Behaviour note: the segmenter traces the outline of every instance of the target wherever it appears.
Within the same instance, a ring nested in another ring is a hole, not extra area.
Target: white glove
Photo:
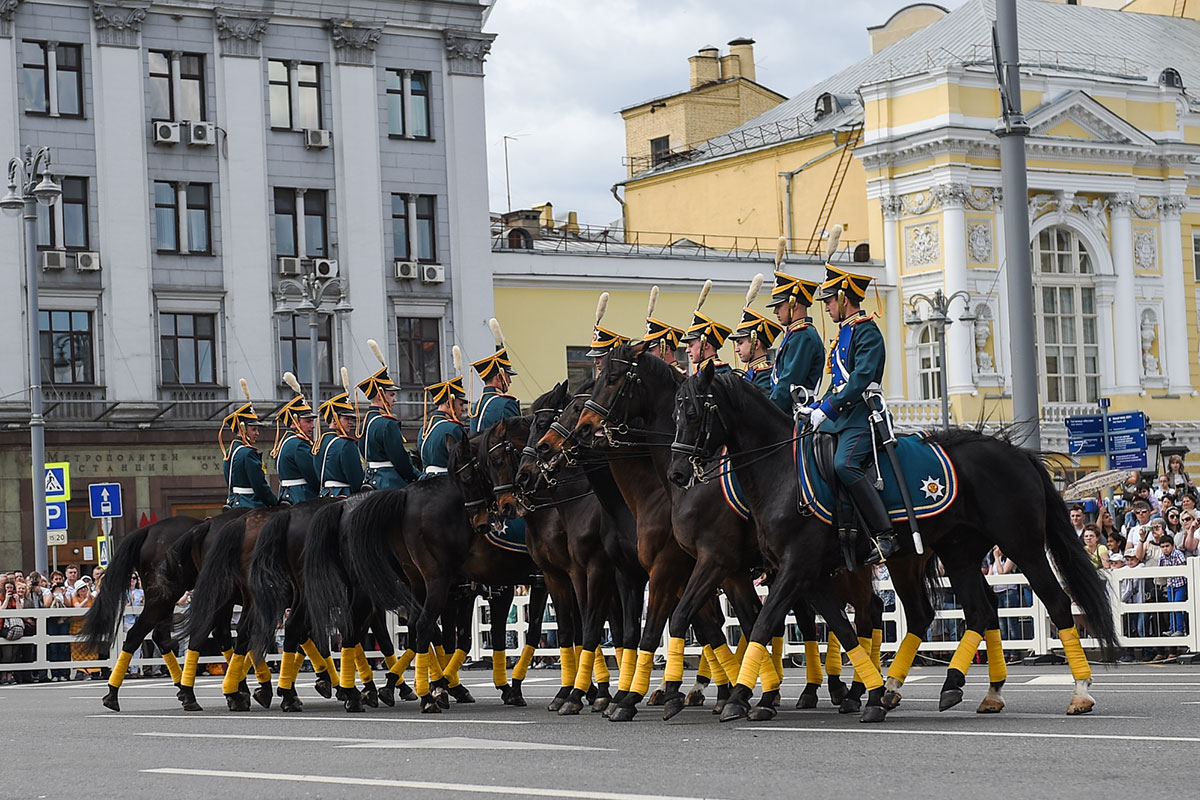
[[[827,415],[819,408],[813,409],[809,417],[809,426],[813,431],[817,431],[823,422],[827,419]]]

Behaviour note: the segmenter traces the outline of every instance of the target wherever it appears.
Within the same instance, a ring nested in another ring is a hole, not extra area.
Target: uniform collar
[[[841,322],[838,327],[852,326],[873,318],[872,316],[867,314],[866,310],[860,309],[857,312]]]
[[[806,317],[793,321],[787,328],[788,332],[792,331],[801,330],[812,326],[813,322],[811,317]]]
[[[300,430],[296,428],[288,428],[285,432],[285,441],[288,434],[296,437],[311,444],[312,441],[310,437],[306,435]]]
[[[696,366],[695,374],[699,374],[711,361],[715,369],[723,366],[727,366],[726,362],[720,361],[716,355],[707,359]]]
[[[770,367],[769,356],[764,355],[746,365],[748,370],[753,370],[766,369]]]

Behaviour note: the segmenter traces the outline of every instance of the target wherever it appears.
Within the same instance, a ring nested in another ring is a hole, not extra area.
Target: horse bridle
[[[619,403],[623,400],[629,401],[629,392],[634,384],[642,383],[638,371],[637,359],[620,359],[609,355],[607,368],[612,365],[625,365],[624,381],[619,385],[609,407],[604,406],[591,399],[585,400],[583,407],[599,416],[603,422],[601,429],[609,445],[614,447],[627,444],[613,438],[613,433],[626,434],[630,431],[624,418],[614,424],[614,417]]]
[[[482,490],[483,483],[478,474],[480,465],[476,456],[473,451],[471,457],[456,468],[454,472],[456,481],[462,486],[472,482],[463,478],[463,473],[472,468],[476,470],[473,483]],[[490,495],[486,492],[481,492],[483,496],[475,500],[464,500],[463,506],[469,513],[484,507],[488,507],[489,517],[499,510],[495,506],[495,494]]]
[[[677,426],[676,436],[670,446],[671,452],[687,457],[697,480],[707,483],[710,478],[705,474],[704,463],[715,459],[715,454],[707,452],[712,433],[712,421],[719,409],[711,390],[702,395],[691,393],[679,400],[680,413],[684,403],[700,404],[700,413],[699,430],[695,443],[689,444],[678,440],[679,431]]]

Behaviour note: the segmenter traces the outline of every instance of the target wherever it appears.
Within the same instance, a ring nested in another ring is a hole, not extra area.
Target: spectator
[[[1177,548],[1183,552],[1186,558],[1196,557],[1200,551],[1200,514],[1194,510],[1190,511],[1181,511],[1180,519],[1182,526],[1182,538],[1176,540]]]
[[[1102,539],[1106,541],[1114,534],[1119,534],[1114,522],[1113,516],[1107,506],[1102,504],[1099,509],[1097,519],[1097,523]],[[1112,550],[1110,545],[1110,551]]]
[[[1120,580],[1121,599],[1124,604],[1133,605],[1146,602],[1147,596],[1146,581],[1140,578],[1133,577]],[[1123,631],[1125,636],[1131,638],[1139,638],[1147,636],[1150,628],[1149,614],[1142,612],[1123,613]],[[1127,546],[1124,555],[1124,570],[1134,570],[1140,568],[1141,564],[1138,557],[1136,545]],[[1135,648],[1129,648],[1119,660],[1123,663],[1130,663],[1136,660]],[[1148,651],[1142,650],[1145,658]]]
[[[5,665],[18,662],[18,646],[14,643],[25,636],[24,618],[16,617],[5,617],[0,625],[0,670]],[[3,600],[0,604],[0,610],[11,610],[19,608],[17,599],[16,584],[10,575],[6,575],[3,587]],[[0,671],[0,685],[11,685],[17,682],[12,671]]]
[[[1179,508],[1171,507],[1165,512],[1164,516],[1166,531],[1171,537],[1176,538],[1176,545],[1180,544],[1183,530],[1181,520]]]
[[[1178,495],[1195,489],[1195,485],[1186,472],[1182,456],[1175,454],[1169,457],[1165,477],[1167,483],[1172,490]]]
[[[1093,523],[1086,523],[1082,537],[1085,548],[1093,565],[1097,569],[1110,569],[1109,552],[1106,545],[1100,543],[1099,527]]]
[[[1158,561],[1158,566],[1180,566],[1185,564],[1186,558],[1181,551],[1176,549],[1173,540],[1167,535],[1161,542],[1161,555]],[[1167,583],[1166,592],[1168,602],[1184,602],[1187,598],[1187,581],[1185,577],[1172,575],[1166,578]],[[1165,635],[1170,636],[1186,636],[1185,625],[1185,614],[1181,611],[1171,611],[1169,615],[1169,625]]]
[[[51,581],[51,600],[47,606],[51,608],[66,608],[70,599],[70,590],[65,586],[62,573],[53,571]],[[60,641],[50,643],[47,647],[47,659],[52,662],[66,662],[70,660],[70,646],[67,642]],[[52,617],[47,619],[47,631],[50,636],[68,635],[70,630],[69,619],[64,617]],[[61,668],[51,669],[50,682],[66,681],[70,679],[69,669]]]
[[[1113,532],[1108,535],[1107,539],[1108,555],[1110,568],[1114,569],[1125,565],[1124,552],[1126,544],[1126,540],[1119,533]]]
[[[90,608],[94,601],[89,578],[81,578],[74,585],[70,605],[75,608]],[[76,642],[70,644],[72,661],[79,661],[92,660],[97,657],[95,653],[86,649],[83,644]],[[87,680],[90,674],[93,679],[99,679],[99,670],[93,668],[76,670],[75,680]],[[82,628],[83,616],[70,617],[69,631],[73,635],[79,634]]]
[[[1082,539],[1085,525],[1085,516],[1083,506],[1078,504],[1073,504],[1069,510],[1070,520],[1077,536]]]
[[[1200,503],[1197,499],[1197,495],[1194,488],[1183,493],[1179,499],[1179,504],[1182,511],[1196,511]]]
[[[1127,524],[1123,532],[1127,542],[1127,548],[1136,547],[1143,537],[1149,535],[1148,524],[1151,518],[1151,509],[1149,503],[1143,500],[1134,502],[1132,512],[1135,522],[1131,525]]]
[[[1000,608],[1024,608],[1032,605],[1032,594],[1028,586],[1016,584],[1005,584],[998,583],[992,585]],[[1029,639],[1033,632],[1024,630],[1027,626],[1023,617],[1001,616],[1000,621],[1001,637],[1005,640]],[[994,546],[991,555],[987,571],[992,575],[1003,575],[1016,574],[1020,572],[1015,562],[1005,556],[999,546]]]
[[[1165,501],[1173,501],[1175,496],[1174,489],[1169,483],[1168,477],[1164,474],[1158,476],[1152,491],[1153,495],[1159,502],[1160,508]]]

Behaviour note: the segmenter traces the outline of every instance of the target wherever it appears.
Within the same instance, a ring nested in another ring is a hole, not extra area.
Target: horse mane
[[[731,402],[734,410],[741,412],[747,411],[768,416],[775,415],[777,421],[791,423],[790,419],[767,395],[745,379],[739,372],[729,372],[713,376],[713,387],[720,387]],[[694,376],[687,380],[685,385],[691,385],[693,394],[698,377]]]
[[[640,377],[678,386],[686,378],[679,371],[673,368],[660,358],[651,353],[639,343],[635,344],[631,343],[617,346],[611,350],[604,363],[606,367],[610,360],[624,360],[631,363],[637,362]]]

